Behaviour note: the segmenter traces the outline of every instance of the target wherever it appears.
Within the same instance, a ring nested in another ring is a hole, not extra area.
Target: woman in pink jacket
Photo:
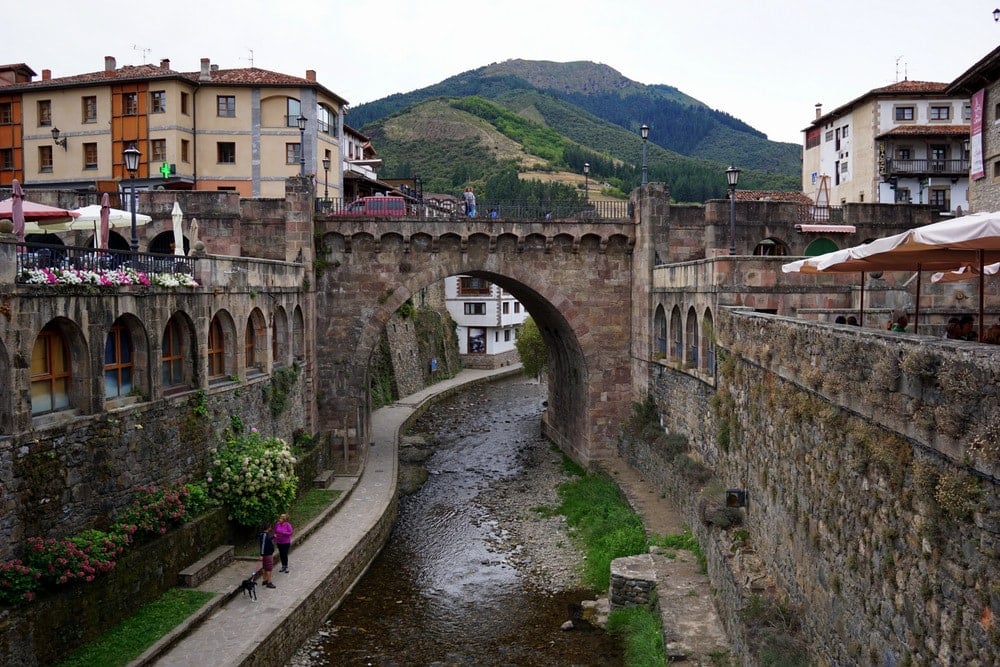
[[[274,540],[279,552],[281,568],[278,572],[286,573],[289,571],[288,564],[288,557],[293,531],[293,527],[290,522],[287,514],[281,514],[278,521],[275,525],[274,532]]]

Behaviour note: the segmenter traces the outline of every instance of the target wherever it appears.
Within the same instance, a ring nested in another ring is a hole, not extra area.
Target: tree
[[[521,326],[517,335],[516,346],[525,374],[531,376],[538,377],[545,368],[547,360],[547,350],[538,328],[532,318],[528,317]]]

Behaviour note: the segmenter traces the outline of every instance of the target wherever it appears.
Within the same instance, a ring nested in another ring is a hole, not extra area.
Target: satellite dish
[[[166,188],[162,185],[160,185],[155,187],[155,190],[160,191],[166,190],[164,189]]]

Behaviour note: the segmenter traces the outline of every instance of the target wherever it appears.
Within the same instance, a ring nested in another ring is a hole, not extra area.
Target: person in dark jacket
[[[273,536],[273,528],[269,525],[260,534],[260,552],[262,560],[262,576],[263,586],[267,588],[276,588],[271,579],[274,562],[275,544]]]

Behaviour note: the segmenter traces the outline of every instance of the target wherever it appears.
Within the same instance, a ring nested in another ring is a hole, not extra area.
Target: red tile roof
[[[882,94],[943,94],[950,84],[947,83],[903,80],[884,87],[871,90],[869,94],[877,95]]]
[[[968,136],[970,131],[970,125],[899,125],[881,134],[875,138],[908,136],[919,137],[929,137],[938,136],[957,137]]]

